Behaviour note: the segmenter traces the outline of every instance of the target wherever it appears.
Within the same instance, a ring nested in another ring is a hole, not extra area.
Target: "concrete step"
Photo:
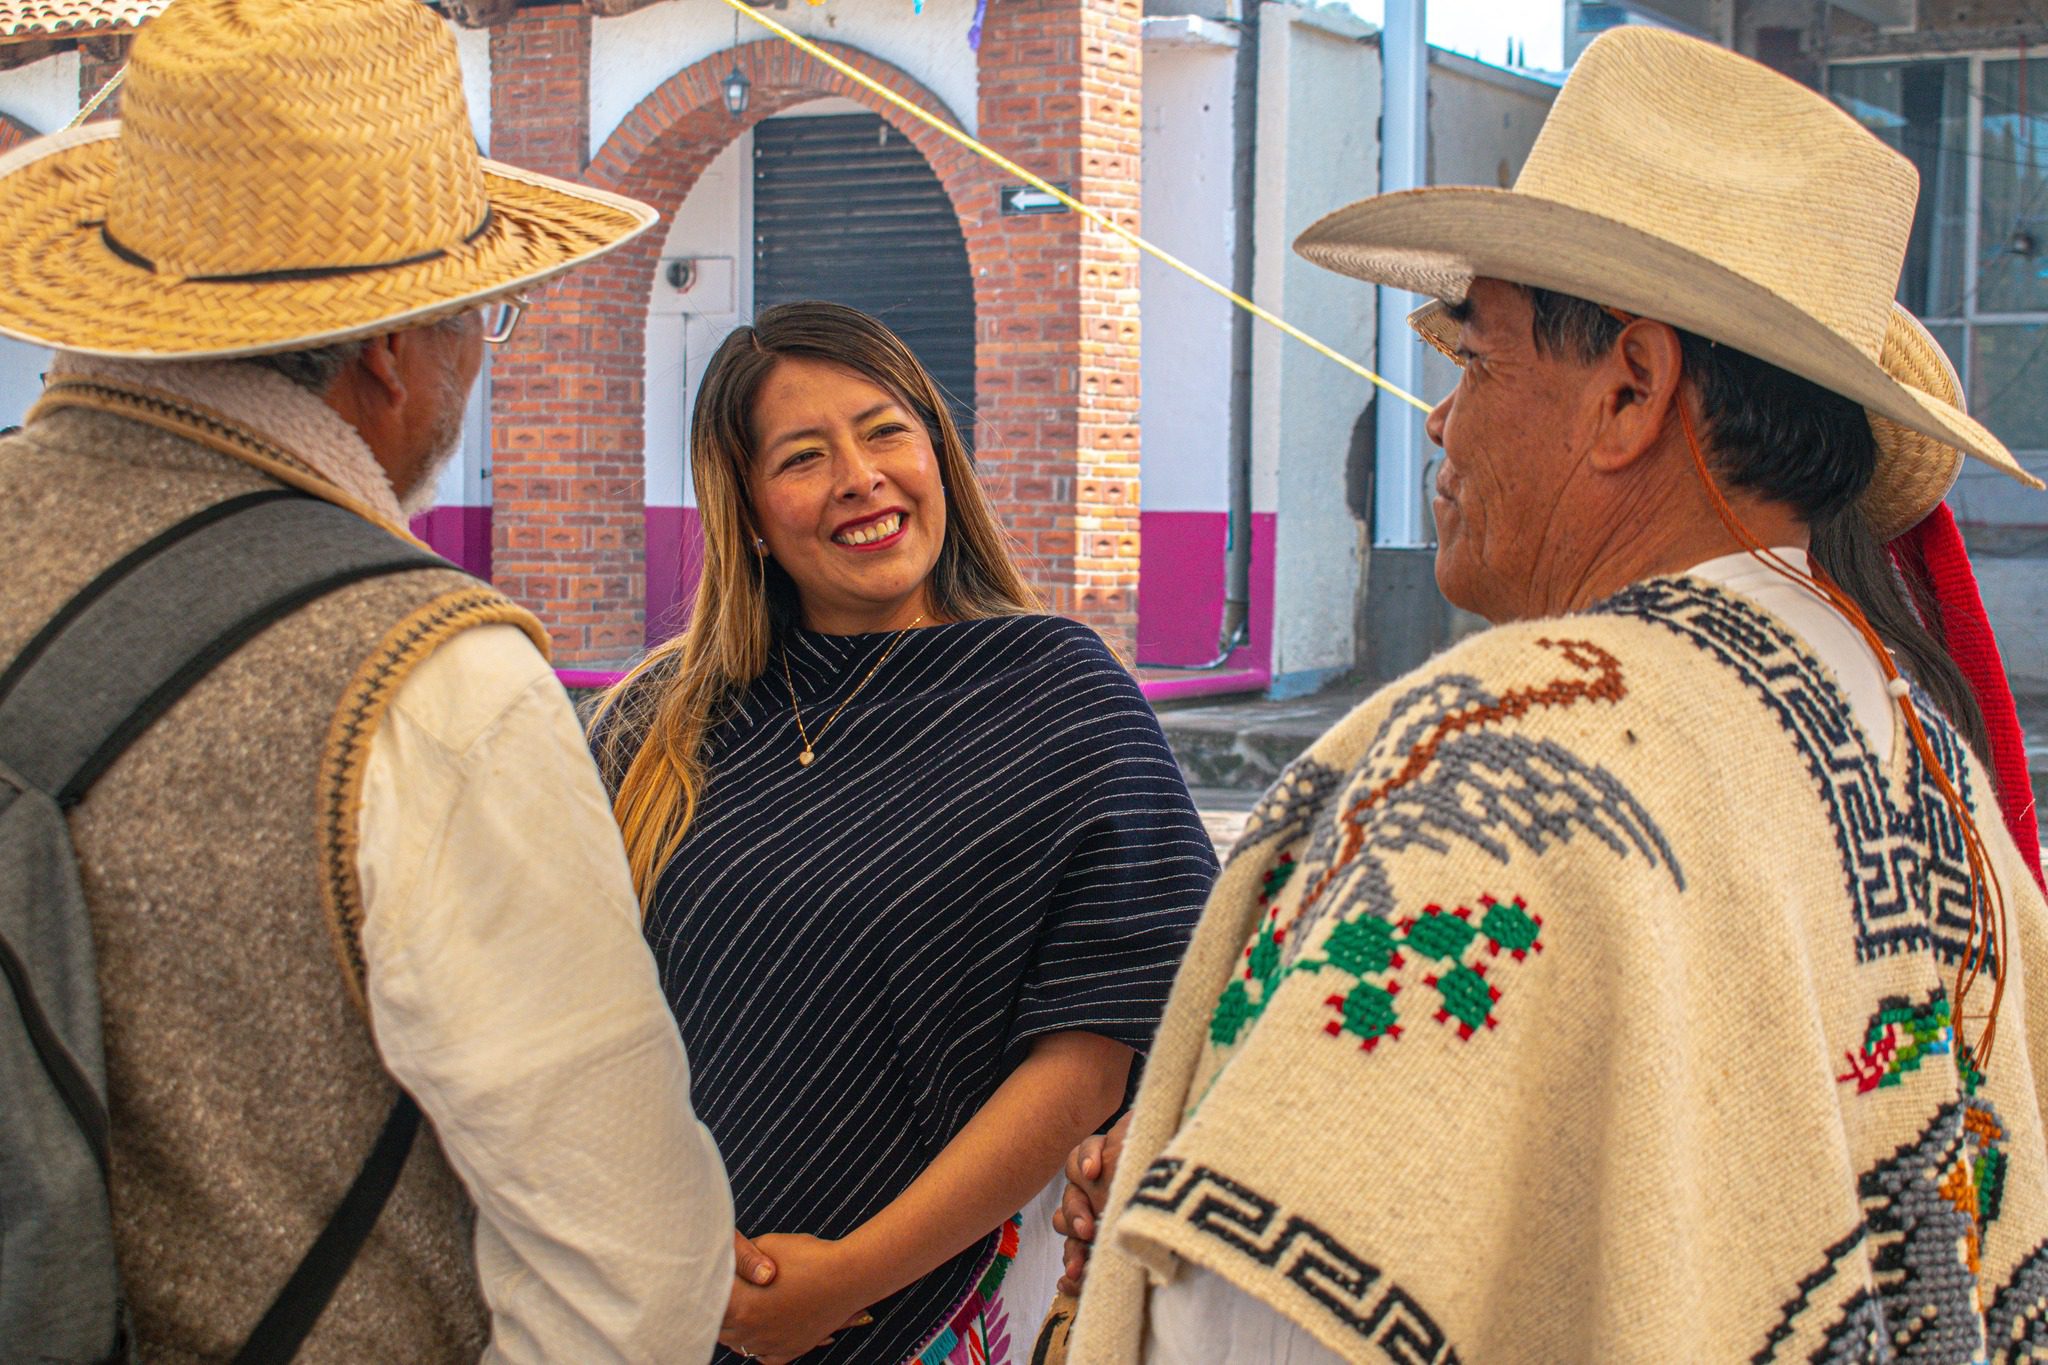
[[[1164,707],[1160,712],[1161,724],[1191,787],[1256,793],[1264,790],[1292,760],[1352,709],[1365,694],[1363,690],[1339,687],[1302,700],[1275,702],[1254,696],[1241,699],[1229,698]]]

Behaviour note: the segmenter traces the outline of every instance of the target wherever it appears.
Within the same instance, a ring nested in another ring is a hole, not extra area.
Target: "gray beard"
[[[453,392],[452,375],[447,385],[450,392],[444,394],[443,418],[432,434],[433,452],[413,486],[399,494],[400,508],[408,521],[433,508],[437,497],[439,478],[446,466],[460,452],[466,395]]]

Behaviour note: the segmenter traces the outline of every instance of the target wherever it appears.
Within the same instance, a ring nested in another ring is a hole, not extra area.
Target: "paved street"
[[[1196,786],[1190,789],[1198,810],[1220,857],[1225,856],[1245,825],[1248,815],[1259,794],[1255,791]]]

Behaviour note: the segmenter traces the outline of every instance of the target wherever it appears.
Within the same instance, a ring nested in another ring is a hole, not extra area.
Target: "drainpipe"
[[[1211,672],[1225,667],[1236,650],[1249,642],[1252,529],[1252,390],[1253,316],[1242,308],[1232,308],[1228,449],[1228,504],[1225,561],[1225,600],[1220,624],[1217,657],[1200,665],[1141,662],[1140,666]],[[1260,0],[1243,0],[1234,66],[1232,191],[1235,217],[1231,289],[1241,297],[1250,298],[1254,287],[1255,206]]]
[[[1382,63],[1381,194],[1415,188],[1428,182],[1428,50],[1426,40],[1426,0],[1386,0],[1380,45]],[[1406,403],[1376,398],[1376,455],[1373,547],[1410,550],[1427,545],[1422,484],[1425,440],[1421,414]],[[1382,286],[1378,291],[1378,368],[1387,379],[1412,393],[1421,390],[1421,345],[1405,321],[1419,300],[1408,292]]]

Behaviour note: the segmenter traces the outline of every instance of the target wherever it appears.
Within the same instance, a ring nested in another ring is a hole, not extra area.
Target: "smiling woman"
[[[1035,612],[938,389],[902,342],[871,317],[833,304],[774,307],[727,340],[708,367],[693,419],[692,460],[707,545],[692,623],[609,695],[593,730],[647,914],[646,931],[693,1065],[699,1110],[728,1163],[743,1240],[719,1358],[808,1359],[840,1365],[1015,1361],[1046,1302],[1021,1302],[1013,1335],[999,1286],[1043,1241],[1046,1291],[1054,1260],[1043,1218],[1014,1231],[1010,1219],[1054,1178],[1068,1149],[1122,1107],[1134,1054],[1147,1048],[1216,862],[1177,767],[1135,682],[1087,627]]]

